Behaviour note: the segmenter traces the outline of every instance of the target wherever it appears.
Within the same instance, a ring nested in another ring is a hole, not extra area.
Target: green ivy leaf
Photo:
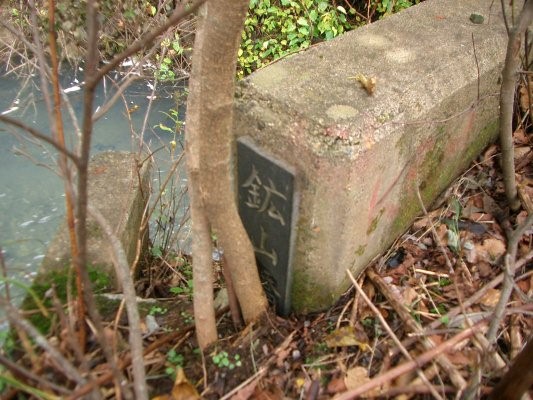
[[[345,8],[341,6],[337,6],[337,10],[344,14],[348,14],[347,13]]]
[[[298,24],[302,26],[306,26],[305,27],[309,26],[308,23],[308,22],[305,18],[301,17],[299,19],[298,17],[297,24]]]
[[[133,20],[135,17],[135,11],[132,9],[128,9],[124,11],[123,15],[126,19]]]
[[[162,257],[162,251],[160,246],[154,246],[153,248],[152,246],[151,252],[152,256],[157,257]]]

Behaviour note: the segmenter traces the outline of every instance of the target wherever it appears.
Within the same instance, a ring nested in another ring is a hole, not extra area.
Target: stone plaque
[[[240,215],[254,248],[262,282],[269,301],[276,306],[278,314],[285,316],[290,312],[290,298],[292,279],[292,267],[291,262],[294,239],[294,233],[293,224],[296,220],[297,204],[297,196],[295,190],[295,174],[293,168],[267,154],[256,146],[249,138],[240,138],[237,142],[238,200]]]

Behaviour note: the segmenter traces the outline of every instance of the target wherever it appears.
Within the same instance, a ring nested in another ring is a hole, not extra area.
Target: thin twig
[[[118,66],[120,62],[134,54],[140,50],[149,46],[161,34],[187,16],[195,12],[206,0],[198,0],[185,6],[183,1],[179,8],[178,6],[168,20],[162,25],[149,32],[136,41],[121,53],[117,55],[108,63],[103,66],[90,80],[86,80],[86,85],[90,87],[95,86],[99,80]]]
[[[488,341],[491,345],[495,343],[499,326],[505,314],[505,307],[506,307],[513,289],[514,279],[516,254],[518,245],[525,231],[531,227],[533,223],[533,214],[530,214],[522,224],[513,231],[508,232],[507,237],[508,237],[507,250],[503,260],[503,271],[504,278],[499,300],[497,305],[496,305],[487,336]]]
[[[450,273],[453,274],[455,273],[453,267],[453,265],[450,260],[444,246],[441,242],[432,220],[431,219],[422,199],[417,183],[415,181],[415,191],[421,208],[428,221],[428,223],[432,232],[434,239],[442,253],[446,261],[446,265]]]
[[[126,256],[122,245],[119,240],[113,232],[113,229],[108,222],[98,210],[89,205],[89,212],[103,230],[111,244],[113,251],[112,257],[115,265],[115,270],[120,281],[123,290],[125,303],[128,316],[129,336],[129,341],[131,349],[133,369],[134,383],[136,398],[140,400],[148,399],[148,392],[146,382],[146,376],[144,368],[143,355],[143,346],[142,337],[140,329],[141,321],[137,307],[136,296],[133,279],[131,275]]]
[[[22,329],[31,336],[37,345],[42,348],[55,363],[66,377],[74,381],[78,384],[85,384],[86,382],[85,378],[79,374],[77,368],[73,365],[53,346],[47,340],[35,327],[24,318],[23,318],[18,309],[13,306],[2,298],[0,298],[0,302],[11,324],[17,326]]]
[[[356,290],[363,299],[374,313],[379,320],[386,331],[396,344],[400,350],[409,361],[414,361],[412,357],[392,330],[388,324],[385,320],[382,314],[374,305],[358,284],[351,272],[347,269],[347,273],[354,286]],[[421,369],[417,367],[417,373],[420,378],[424,384],[428,387],[433,396],[438,399],[443,399],[442,397],[428,380]]]
[[[422,328],[420,326],[413,318],[406,307],[402,303],[401,299],[399,297],[394,291],[390,290],[388,286],[379,275],[375,272],[373,268],[370,268],[365,272],[368,277],[387,299],[401,319],[411,332],[418,334],[422,333]],[[446,372],[457,389],[461,390],[466,386],[466,382],[448,358],[444,355],[439,355],[436,359],[436,361]],[[421,337],[421,345],[427,350],[435,347],[435,344],[430,337],[425,335]]]
[[[50,388],[61,394],[66,395],[70,394],[71,392],[63,387],[56,384],[45,379],[41,376],[36,374],[17,364],[11,360],[0,353],[0,363],[11,371],[16,375],[24,376],[26,379],[31,380],[40,384],[41,386]]]
[[[500,124],[499,137],[502,156],[501,162],[506,195],[509,205],[512,210],[517,210],[520,206],[520,200],[518,200],[515,174],[513,132],[513,112],[517,78],[520,59],[521,41],[524,34],[533,19],[533,1],[526,1],[520,14],[516,25],[511,29],[508,41],[505,62],[502,74],[502,82],[500,94]]]
[[[58,143],[53,139],[49,136],[18,120],[8,116],[4,115],[0,115],[0,121],[1,121],[7,124],[12,125],[23,130],[27,132],[34,137],[38,139],[43,141],[52,146],[59,152],[66,155],[75,165],[78,165],[78,156],[72,152],[62,145]]]
[[[473,31],[471,35],[472,39],[472,43],[474,56],[476,65],[477,75],[477,99],[479,102],[480,98],[480,71],[479,64],[476,52],[475,42],[474,38],[474,34]]]
[[[48,70],[48,65],[45,58],[45,52],[40,38],[39,29],[39,25],[37,19],[37,10],[34,0],[29,0],[28,2],[31,8],[30,16],[33,39],[35,51],[34,54],[38,62],[38,66],[37,70],[40,80],[40,85],[44,102],[46,108],[50,126],[52,131],[55,131],[55,120],[53,117],[51,98],[48,85],[49,81],[47,74]]]
[[[49,44],[51,67],[51,77],[53,96],[53,117],[54,121],[53,128],[53,135],[56,142],[66,147],[64,132],[63,119],[61,108],[61,99],[59,81],[59,65],[55,29],[55,4],[54,0],[48,0],[49,34]],[[79,247],[75,231],[74,198],[72,186],[72,176],[69,166],[67,156],[63,153],[59,153],[58,162],[59,167],[63,176],[65,197],[66,215],[68,229],[70,249],[73,259],[77,257]],[[86,343],[86,327],[84,322],[86,317],[85,306],[83,299],[83,292],[89,288],[83,285],[80,271],[76,272],[76,287],[79,296],[76,302],[77,308],[77,313],[78,327],[77,331],[79,346],[84,352]],[[80,269],[80,264],[75,266]]]
[[[455,336],[437,346],[437,347],[421,354],[412,361],[409,361],[394,368],[364,384],[355,389],[345,392],[333,399],[336,400],[349,400],[354,399],[370,390],[379,387],[401,375],[421,367],[425,364],[432,361],[436,355],[450,351],[463,340],[467,339],[480,330],[481,326],[486,321],[481,321],[472,327],[465,329]]]

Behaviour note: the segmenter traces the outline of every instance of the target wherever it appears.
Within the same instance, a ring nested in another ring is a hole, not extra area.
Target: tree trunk
[[[531,336],[528,342],[513,362],[510,368],[493,390],[490,395],[489,400],[519,400],[522,396],[533,384],[533,336]]]
[[[200,171],[199,180],[190,174],[190,183],[193,187],[199,184],[199,194],[210,224],[215,232],[224,251],[230,276],[246,322],[253,321],[266,311],[267,303],[260,281],[255,260],[254,250],[239,217],[233,188],[232,170],[232,152],[234,143],[232,129],[236,63],[243,25],[248,5],[248,0],[211,0],[204,5],[204,13],[200,20],[195,42],[186,128],[188,134],[189,158],[192,150],[199,151],[201,165],[194,166]],[[198,141],[196,149],[194,141]]]

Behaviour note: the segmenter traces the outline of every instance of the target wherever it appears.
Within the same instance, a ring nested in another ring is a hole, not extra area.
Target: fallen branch
[[[533,383],[533,334],[526,345],[513,362],[509,370],[502,378],[491,393],[489,400],[519,400]]]
[[[504,274],[501,273],[477,291],[470,297],[468,299],[464,300],[462,306],[457,306],[453,308],[442,318],[436,320],[431,323],[425,328],[424,333],[427,335],[429,331],[439,328],[443,324],[443,320],[451,320],[461,314],[463,310],[479,302],[482,297],[485,296],[488,291],[498,286],[504,280]],[[516,263],[513,269],[513,272],[522,267],[530,260],[533,258],[533,250]],[[418,338],[416,337],[410,337],[402,341],[403,346],[407,347],[413,344]],[[394,349],[391,355],[394,356],[399,351]]]
[[[405,363],[394,368],[364,384],[355,389],[346,392],[334,398],[334,400],[348,400],[353,399],[368,391],[381,386],[401,375],[420,367],[433,360],[435,356],[450,351],[458,344],[462,341],[469,338],[480,331],[482,323],[483,324],[487,322],[484,320],[464,330],[455,336],[417,357],[413,360]]]
[[[530,214],[522,224],[514,230],[507,231],[508,244],[506,253],[504,257],[503,274],[503,283],[499,301],[495,308],[487,336],[488,341],[492,346],[495,342],[499,326],[505,313],[505,308],[508,302],[514,286],[515,261],[518,245],[523,235],[533,224],[533,214]]]
[[[389,335],[397,345],[400,350],[409,361],[414,361],[412,357],[406,349],[401,343],[388,324],[385,320],[381,313],[374,305],[358,284],[351,272],[347,270],[348,275],[354,286],[356,290],[371,309],[380,321],[382,325]],[[438,399],[443,399],[426,377],[421,369],[417,367],[417,373],[421,380],[426,385],[433,396]]]
[[[38,330],[21,315],[18,309],[0,297],[0,304],[6,314],[8,319],[12,325],[16,326],[23,330],[32,337],[36,344],[43,349],[62,373],[64,376],[78,384],[85,384],[86,380],[78,371],[78,369],[67,360]]]
[[[412,333],[422,334],[422,327],[413,319],[409,311],[402,303],[402,301],[396,293],[391,290],[381,277],[377,274],[373,268],[369,268],[366,272],[367,276],[371,281],[381,292],[387,299],[400,318]],[[436,361],[445,371],[456,388],[461,390],[466,386],[466,382],[460,374],[459,372],[445,355],[438,355]],[[434,348],[435,344],[427,335],[421,335],[421,345],[427,350]]]

